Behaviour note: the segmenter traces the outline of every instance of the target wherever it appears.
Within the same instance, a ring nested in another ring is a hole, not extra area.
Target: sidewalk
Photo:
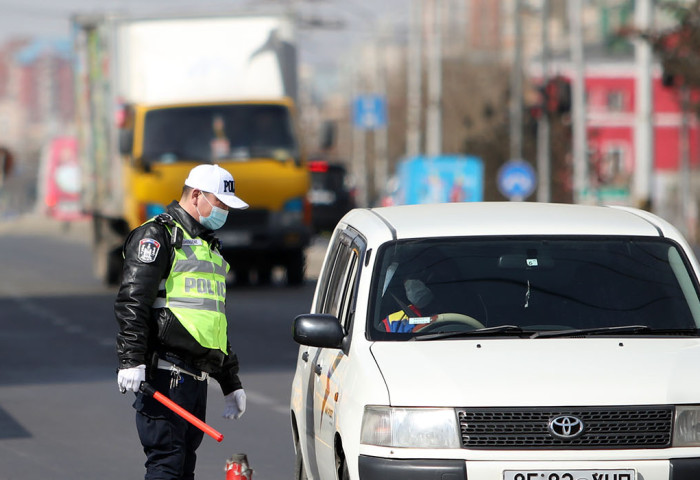
[[[90,230],[91,224],[89,219],[70,222],[59,221],[39,213],[32,212],[26,214],[5,218],[0,220],[0,235],[9,236],[17,236],[28,235],[32,236],[41,235],[48,235],[54,238],[63,238],[73,241],[78,241],[90,244],[91,234]]]

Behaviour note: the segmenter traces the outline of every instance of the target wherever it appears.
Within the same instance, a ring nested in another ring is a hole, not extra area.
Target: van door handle
[[[317,364],[314,368],[314,372],[318,375],[321,375],[322,371],[322,367],[321,364]]]
[[[304,362],[308,362],[309,356],[309,355],[308,351],[304,351],[306,352],[303,352],[301,357]]]

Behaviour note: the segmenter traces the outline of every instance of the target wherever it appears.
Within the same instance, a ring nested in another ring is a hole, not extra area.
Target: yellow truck
[[[121,270],[121,246],[129,231],[165,209],[166,204],[180,198],[182,185],[190,169],[200,163],[217,163],[231,172],[236,182],[236,193],[251,206],[245,211],[230,211],[227,223],[218,233],[236,283],[269,283],[274,266],[283,266],[290,286],[304,282],[305,252],[311,237],[311,216],[306,196],[311,183],[299,138],[295,105],[297,85],[296,60],[293,24],[287,16],[243,14],[226,15],[131,18],[113,15],[75,15],[72,20],[76,60],[76,88],[79,155],[83,174],[82,206],[93,218],[93,262],[95,274],[107,284],[117,284]]]

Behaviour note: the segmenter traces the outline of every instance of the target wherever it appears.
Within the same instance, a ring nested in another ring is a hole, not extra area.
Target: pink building
[[[588,64],[586,78],[588,133],[588,142],[593,162],[598,168],[598,174],[603,185],[617,184],[632,173],[635,165],[634,138],[635,116],[635,77],[634,65],[630,63],[610,67]],[[677,172],[679,167],[681,155],[681,134],[682,118],[678,90],[662,85],[660,72],[657,68],[653,79],[654,145],[654,159],[655,171],[662,173]],[[698,165],[698,136],[700,132],[697,122],[692,119],[689,131],[689,154],[691,165]]]
[[[632,179],[636,163],[635,140],[635,114],[636,104],[635,79],[636,73],[633,55],[595,56],[587,51],[585,71],[588,159],[587,189],[584,195],[591,201],[632,205]],[[684,138],[683,118],[678,88],[663,86],[661,79],[661,68],[657,64],[652,71],[654,141],[652,199],[655,211],[669,217],[675,216],[680,204],[678,192],[680,188],[679,175],[684,150],[683,145],[687,141],[687,157],[691,171],[700,165],[700,127],[693,113],[687,116],[687,137]],[[571,65],[565,62],[553,62],[553,73],[571,79]]]

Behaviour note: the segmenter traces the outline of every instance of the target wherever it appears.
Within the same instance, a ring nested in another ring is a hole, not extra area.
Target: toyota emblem
[[[572,440],[580,436],[584,430],[584,424],[579,418],[567,415],[563,415],[554,418],[549,422],[548,429],[551,435],[556,438],[562,440]]]

